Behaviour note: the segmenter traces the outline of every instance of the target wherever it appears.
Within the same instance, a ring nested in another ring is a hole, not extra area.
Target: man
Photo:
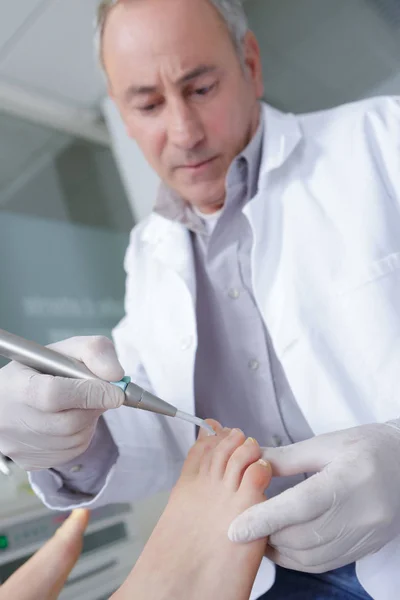
[[[259,48],[237,0],[121,0],[103,3],[100,22],[100,49],[111,92],[128,129],[163,182],[152,216],[133,231],[125,262],[127,273],[126,316],[113,333],[122,370],[109,342],[79,338],[57,344],[56,349],[81,360],[102,379],[117,380],[125,371],[134,381],[185,411],[216,419],[226,426],[238,426],[261,443],[277,477],[267,492],[274,498],[242,514],[229,529],[230,538],[240,542],[270,535],[265,554],[277,564],[276,579],[287,582],[285,598],[369,598],[363,587],[377,600],[397,596],[400,524],[400,446],[398,374],[400,359],[399,279],[400,98],[373,99],[313,115],[287,116],[259,102],[263,92]],[[28,469],[36,491],[49,506],[62,508],[136,498],[173,485],[195,432],[185,423],[122,407],[123,392],[102,382],[69,381],[36,374],[13,363],[0,372],[0,450]],[[273,585],[269,562],[262,582],[258,596]],[[283,597],[276,584],[264,595],[266,600]]]

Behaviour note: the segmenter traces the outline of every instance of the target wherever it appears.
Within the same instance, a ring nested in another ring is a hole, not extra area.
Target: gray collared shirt
[[[254,296],[251,275],[251,252],[253,241],[251,228],[242,210],[257,192],[258,175],[262,156],[263,127],[267,125],[261,121],[256,134],[246,148],[233,162],[228,172],[226,183],[227,196],[223,209],[215,216],[202,216],[165,187],[161,187],[155,209],[163,217],[181,222],[190,230],[193,246],[197,285],[196,310],[198,334],[198,344],[195,367],[195,385],[196,415],[205,418],[214,418],[229,427],[240,427],[246,435],[254,437],[264,446],[286,445],[306,439],[313,435],[297,404],[275,352]],[[273,479],[267,495],[272,496],[302,480],[304,476]]]

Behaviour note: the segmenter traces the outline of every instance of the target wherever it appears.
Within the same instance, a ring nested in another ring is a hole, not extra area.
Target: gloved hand
[[[124,402],[124,395],[121,389],[106,382],[69,379],[39,374],[35,371],[17,363],[13,362],[0,370],[0,451],[26,470],[37,470],[60,466],[83,454],[88,447],[94,434],[99,417],[107,410],[119,407]],[[118,361],[112,342],[106,338],[98,337],[76,337],[51,345],[53,349],[82,361],[94,374],[108,381],[117,381],[123,377],[123,370]]]
[[[78,509],[72,513],[55,534],[33,557],[13,574],[0,589],[0,600],[56,600],[81,553],[83,544],[83,536],[89,520],[90,513],[86,510]]]
[[[229,537],[234,541],[249,541],[269,535],[266,556],[277,564],[287,568],[312,573],[320,573],[346,565],[378,550],[400,533],[400,421],[393,421],[386,424],[372,424],[323,435],[286,447],[264,449],[263,458],[271,462],[274,475],[282,476],[308,472],[317,472],[313,476],[281,494],[247,510],[234,521],[229,530]]]

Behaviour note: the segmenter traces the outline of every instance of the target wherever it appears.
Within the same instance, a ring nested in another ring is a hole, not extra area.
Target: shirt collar
[[[234,159],[228,171],[227,178],[227,191],[229,195],[229,188],[237,184],[245,183],[248,189],[246,201],[255,194],[257,190],[259,171],[262,156],[262,147],[264,128],[264,120],[263,111],[260,111],[260,121],[255,134],[243,151]]]
[[[259,170],[262,157],[262,146],[264,127],[264,117],[262,109],[260,112],[260,121],[257,130],[255,134],[246,147],[233,161],[227,173],[226,184],[227,193],[226,204],[230,202],[231,196],[230,191],[237,185],[244,185],[247,190],[243,192],[245,203],[255,194],[257,189]],[[208,228],[198,211],[194,211],[190,205],[186,202],[175,192],[161,182],[158,192],[154,209],[154,212],[169,220],[179,222],[195,233],[207,234]],[[219,212],[223,213],[223,209]]]

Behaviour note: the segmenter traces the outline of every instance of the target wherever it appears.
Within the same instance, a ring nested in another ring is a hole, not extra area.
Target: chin
[[[225,187],[218,186],[206,182],[199,185],[198,184],[194,190],[192,186],[186,190],[184,196],[189,204],[201,210],[213,209],[216,210],[221,207],[224,203],[226,193],[225,191]]]

